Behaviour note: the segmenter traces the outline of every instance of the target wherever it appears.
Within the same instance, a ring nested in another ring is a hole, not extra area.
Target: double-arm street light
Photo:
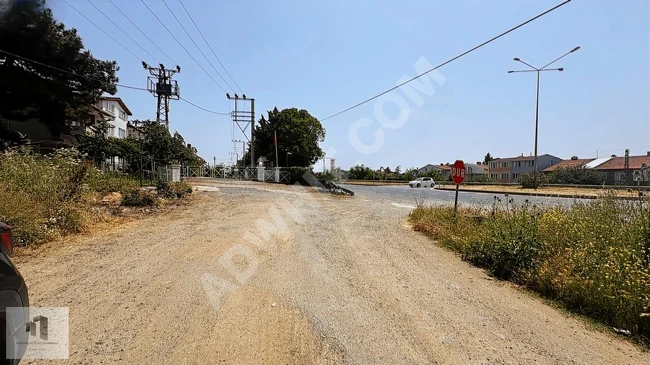
[[[508,71],[508,73],[537,72],[537,84],[536,101],[535,132],[534,155],[534,170],[533,168],[534,176],[534,186],[536,189],[538,184],[537,180],[538,160],[537,162],[538,146],[538,132],[539,98],[540,72],[545,71],[563,71],[565,68],[547,68],[551,65],[569,54],[574,52],[580,49],[579,45],[568,52],[548,63],[544,66],[540,68],[535,67],[517,57],[513,60],[519,62],[520,62],[531,68],[526,70],[514,70]]]

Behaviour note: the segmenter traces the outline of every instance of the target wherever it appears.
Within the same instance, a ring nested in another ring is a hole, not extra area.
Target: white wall
[[[127,135],[127,128],[128,116],[124,110],[122,109],[117,101],[100,99],[100,102],[103,109],[114,115],[114,119],[107,122],[116,128],[112,128],[112,132],[110,136],[118,138],[125,138]],[[120,129],[123,130],[122,135],[120,135]]]

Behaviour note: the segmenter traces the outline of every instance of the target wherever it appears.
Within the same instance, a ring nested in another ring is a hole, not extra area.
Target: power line
[[[192,22],[204,41],[211,51],[214,56],[218,61],[232,81],[241,93],[243,93],[243,91],[239,86],[223,64],[212,48],[209,43],[204,36],[202,32],[187,9],[186,8],[182,0],[178,0]]]
[[[114,0],[109,0],[112,5],[139,31],[143,35],[164,55],[169,59],[172,63],[177,64],[168,54],[155,43],[152,39],[148,37],[146,33],[139,28],[128,16],[128,15],[123,12],[113,1]]]
[[[218,112],[202,107],[191,102],[181,97],[180,100],[182,100],[191,105],[197,108],[207,112],[219,115],[230,115],[231,113],[222,112]]]
[[[185,28],[180,21],[176,16],[172,10],[168,5],[166,1],[167,0],[162,0],[162,1],[165,6],[169,11],[185,33],[196,47],[205,59],[219,76],[223,81],[229,89],[234,90],[223,77],[215,67],[212,62],[208,59],[196,42],[195,42],[193,38]]]
[[[381,93],[367,99],[348,108],[320,120],[323,121],[330,119],[364,104],[390,92],[425,75],[462,57],[494,41],[519,28],[545,15],[570,2],[572,0],[567,0],[562,3],[530,19],[476,46],[424,72],[387,90]]]
[[[45,67],[64,73],[72,75],[81,78],[103,82],[104,80],[77,74],[77,73],[46,64],[38,61],[34,60],[0,49],[0,53],[3,53],[13,57],[17,58]],[[193,106],[204,111],[215,114],[222,115],[230,115],[230,113],[220,112],[213,111],[202,107],[186,99],[180,98],[180,99]],[[119,87],[136,90],[144,91],[148,91],[147,88],[143,88],[139,87],[116,83],[115,85]]]
[[[119,26],[108,16],[92,2],[93,1],[88,0],[91,6],[92,6],[99,12],[107,19],[118,29],[123,33],[139,47],[153,59],[153,60],[157,60],[158,59],[154,56],[141,45],[132,37],[124,30]]]
[[[142,61],[143,61],[143,59],[137,55],[127,47],[122,44],[122,43],[118,41],[107,32],[100,27],[89,18],[80,11],[77,9],[66,0],[63,0],[66,4],[78,13],[101,31],[107,36],[121,46],[128,52],[132,54],[133,56]]]
[[[141,1],[149,11],[167,31],[176,41],[184,50],[194,61],[208,76],[218,86],[225,92],[228,93],[201,65],[183,45],[169,29],[165,24],[153,11],[146,3],[144,0]]]

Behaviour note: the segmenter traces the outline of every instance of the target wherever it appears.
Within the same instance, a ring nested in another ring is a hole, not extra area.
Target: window
[[[508,166],[508,162],[503,162],[502,165],[502,167],[507,168]]]
[[[516,161],[514,162],[513,163],[513,167],[521,167],[521,161]]]
[[[493,179],[498,179],[498,174],[494,173],[490,175],[490,178]]]
[[[104,101],[103,109],[104,107],[104,109],[109,111],[113,113],[115,112],[115,106],[109,102],[108,101]]]
[[[509,173],[501,173],[501,179],[509,179]]]
[[[126,131],[124,129],[120,128],[118,130],[118,137],[121,138],[125,138],[126,136]]]
[[[127,119],[127,115],[124,111],[120,110],[119,113],[119,118],[126,121]]]
[[[619,173],[619,177],[618,180],[621,181],[625,181],[626,179],[626,174],[624,173]]]
[[[490,163],[490,168],[497,168],[497,164],[499,163],[493,162]]]
[[[114,136],[114,132],[115,126],[109,124],[106,134],[107,138],[108,137]]]

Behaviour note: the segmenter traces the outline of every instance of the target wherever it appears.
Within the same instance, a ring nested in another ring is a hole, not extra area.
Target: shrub
[[[121,205],[126,206],[157,206],[159,203],[157,196],[153,193],[149,191],[145,190],[138,190],[140,189],[130,191],[125,194],[122,199]]]
[[[87,181],[90,190],[102,193],[119,192],[123,194],[129,191],[136,189],[140,187],[139,181],[131,176],[117,172],[103,172],[96,169],[90,169]]]
[[[312,184],[315,179],[310,168],[304,167],[289,167],[289,176],[290,184],[298,183],[302,185],[308,185]]]
[[[184,198],[186,194],[192,193],[192,187],[188,184],[184,182],[178,182],[170,183],[163,180],[159,180],[156,186],[158,194],[163,197],[171,199],[179,199]]]
[[[606,175],[599,171],[591,169],[586,169],[581,167],[565,168],[560,167],[552,172],[549,176],[549,183],[558,184],[574,184],[595,185],[599,185],[606,181]]]
[[[535,184],[534,173],[532,172],[529,172],[522,174],[518,177],[517,182],[524,188],[534,188]],[[548,178],[545,174],[537,173],[537,179],[538,187],[542,187],[548,183]]]
[[[520,206],[515,206],[511,200],[506,202],[506,209],[500,210],[495,209],[492,216],[484,222],[484,234],[470,241],[464,249],[463,254],[468,261],[486,268],[498,278],[507,280],[514,279],[533,267],[536,259],[540,257],[541,244],[538,237],[537,216],[538,212],[527,202]]]
[[[171,185],[171,189],[175,192],[177,198],[182,198],[186,196],[184,195],[190,194],[193,192],[192,187],[188,184],[184,182],[176,182]]]
[[[416,208],[409,217],[415,229],[424,232],[444,245],[461,253],[464,259],[487,269],[497,277],[510,280],[536,290],[546,296],[558,300],[571,310],[650,338],[650,321],[640,314],[650,312],[650,200],[641,198],[634,202],[617,200],[610,194],[585,203],[579,202],[570,208],[552,207],[536,207],[529,204],[515,205],[511,202],[496,201],[491,214],[460,209],[457,219],[453,215],[453,208],[446,206]],[[477,214],[483,214],[483,219],[469,219]]]
[[[0,220],[12,226],[17,245],[42,242],[69,233],[81,231],[87,220],[83,212],[84,203],[88,190],[85,182],[90,166],[84,162],[81,155],[76,150],[60,150],[51,155],[43,156],[33,154],[29,149],[10,150],[0,156]]]

